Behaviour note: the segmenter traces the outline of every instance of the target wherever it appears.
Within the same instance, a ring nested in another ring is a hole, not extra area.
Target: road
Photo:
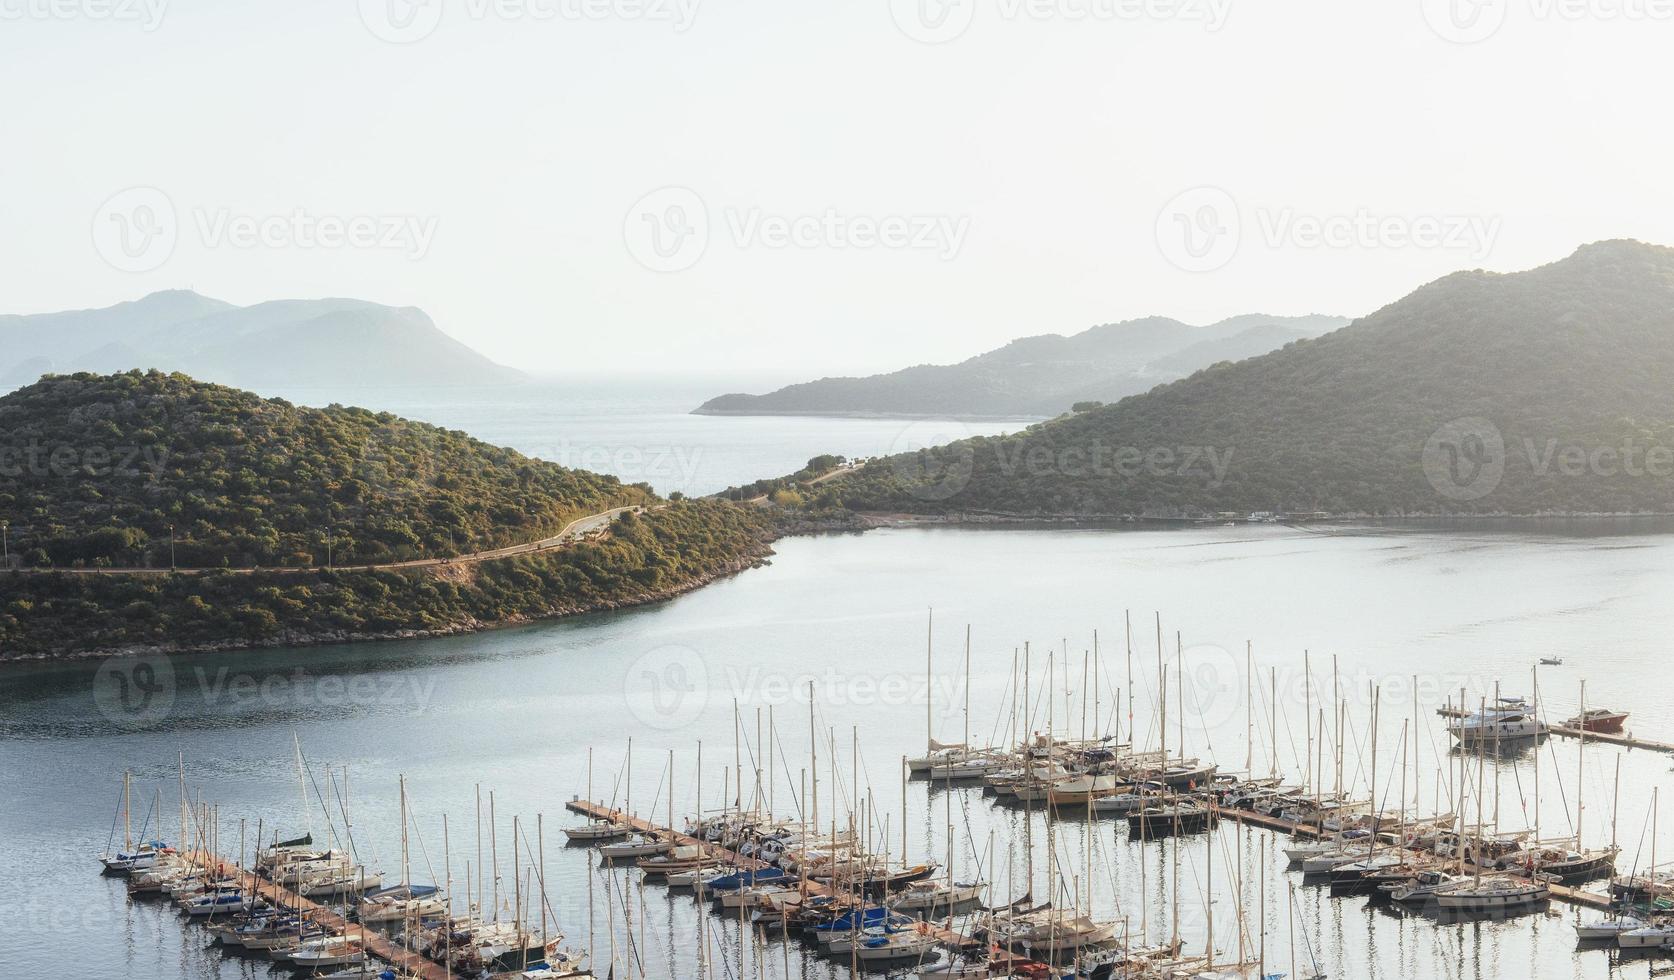
[[[580,518],[571,522],[555,535],[536,541],[448,558],[431,558],[384,564],[332,565],[330,571],[364,571],[401,570],[462,565],[548,551],[573,543],[610,524],[621,514],[628,511],[644,512],[642,505],[615,508]],[[23,568],[18,570],[27,573],[50,573],[54,572],[89,575],[141,575],[204,574],[212,572],[229,572],[237,574],[268,573],[315,573],[326,570],[327,566],[272,566],[253,568]]]

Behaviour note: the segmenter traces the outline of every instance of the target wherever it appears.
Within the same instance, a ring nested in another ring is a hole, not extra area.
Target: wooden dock
[[[704,853],[717,857],[743,870],[757,871],[770,867],[765,862],[747,857],[717,845],[627,814],[599,803],[576,799],[564,804],[568,810],[592,819],[622,824],[639,833],[652,833],[671,839],[678,845],[693,845],[702,848]],[[952,953],[967,955],[988,955],[992,962],[1001,963],[1012,969],[1045,967],[1028,958],[1011,952],[988,947],[983,943],[933,923],[921,921],[915,927],[920,934],[927,936]],[[810,895],[831,898],[845,908],[851,908],[845,897],[828,887],[806,879],[799,879],[797,886]]]
[[[1322,830],[1307,825],[1249,811],[1221,807],[1211,804],[1211,809],[1221,818],[1264,828],[1296,837],[1315,838],[1322,836]],[[1549,890],[1552,898],[1575,906],[1608,912],[1612,905],[1608,896],[1574,887],[1550,883]],[[1512,871],[1493,871],[1488,873],[1524,877]],[[1475,870],[1468,866],[1466,871]]]
[[[1674,743],[1635,737],[1632,733],[1609,733],[1586,730],[1560,725],[1548,725],[1548,732],[1553,735],[1601,743],[1626,748],[1674,754]],[[1436,715],[1453,719],[1463,717],[1468,713],[1449,705],[1436,709]]]
[[[192,852],[186,855],[187,860],[220,876],[238,881],[241,887],[256,894],[274,905],[295,909],[333,932],[360,940],[367,953],[388,963],[405,973],[428,980],[453,980],[453,974],[446,966],[398,946],[384,934],[348,920],[332,909],[314,902],[252,871],[240,869],[224,860],[202,852]]]

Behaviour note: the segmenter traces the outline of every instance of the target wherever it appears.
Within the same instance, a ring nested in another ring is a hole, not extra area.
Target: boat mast
[[[933,726],[933,606],[927,614],[926,661],[926,714],[927,756],[934,751]]]
[[[1246,698],[1246,747],[1245,778],[1253,778],[1254,726],[1254,698],[1255,684],[1253,672],[1253,643],[1247,639],[1246,644],[1246,679],[1245,690],[1250,693]]]
[[[1586,708],[1585,679],[1581,679],[1580,685],[1578,722],[1580,722],[1578,740],[1577,777],[1577,798],[1576,821],[1577,850],[1583,850],[1585,846],[1583,834],[1584,807],[1583,803],[1584,785],[1585,738],[1587,721]]]
[[[1131,620],[1131,610],[1124,610],[1126,664],[1126,680],[1128,691],[1127,705],[1128,709],[1128,729],[1131,754],[1134,748],[1132,744],[1134,740],[1134,697],[1133,668],[1133,654]]]
[[[970,676],[971,654],[971,627],[968,622],[966,631],[965,644],[964,669],[964,731],[962,743],[965,747],[965,755],[968,759],[970,752]]]

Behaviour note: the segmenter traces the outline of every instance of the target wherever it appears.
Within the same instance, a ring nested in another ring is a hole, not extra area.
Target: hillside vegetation
[[[413,634],[449,633],[592,610],[615,608],[665,598],[761,561],[769,552],[766,516],[753,509],[706,501],[675,503],[643,515],[626,514],[605,538],[539,554],[432,570],[293,573],[271,572],[152,576],[0,573],[0,659],[53,658],[120,650],[212,650],[259,645],[335,642]]]
[[[1341,514],[1503,514],[1668,512],[1674,509],[1674,314],[1674,249],[1614,240],[1586,246],[1564,261],[1521,273],[1458,272],[1342,329],[1243,362],[1216,365],[1182,380],[1093,411],[1037,425],[1010,437],[979,438],[880,460],[835,485],[848,508],[921,512],[988,511],[1021,514],[1182,517],[1225,512],[1315,510]]]
[[[176,564],[184,567],[235,567],[326,564],[328,543],[334,564],[372,564],[466,553],[531,541],[555,533],[575,517],[653,499],[649,488],[523,456],[452,431],[354,407],[305,408],[173,374],[130,372],[112,375],[52,376],[0,398],[0,520],[9,520],[11,546],[29,565],[168,566],[171,524]]]

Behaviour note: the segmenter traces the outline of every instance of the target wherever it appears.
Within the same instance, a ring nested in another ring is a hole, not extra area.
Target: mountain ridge
[[[1566,258],[1516,273],[1465,271],[1445,276],[1336,331],[1236,363],[1221,363],[1102,408],[1039,424],[1013,436],[964,440],[876,461],[836,485],[850,509],[946,513],[960,511],[1067,516],[1189,517],[1231,513],[1300,511],[1352,515],[1674,513],[1674,373],[1674,248],[1616,239],[1582,247]]]
[[[22,385],[46,373],[110,373],[133,369],[176,371],[240,387],[352,384],[381,386],[501,384],[524,380],[522,372],[497,364],[441,330],[417,307],[393,307],[353,298],[279,299],[242,307],[187,290],[165,290],[106,307],[48,313],[0,315],[0,379]]]
[[[1294,317],[1245,314],[1200,327],[1159,316],[1093,326],[1076,334],[1038,334],[1018,338],[954,364],[922,364],[868,377],[828,377],[786,386],[762,395],[735,393],[714,397],[694,410],[694,414],[941,416],[1006,418],[1049,417],[1069,410],[1076,402],[1113,400],[1183,376],[1199,367],[1335,329],[1349,322],[1346,318],[1313,315]],[[1164,368],[1155,365],[1172,357]]]

